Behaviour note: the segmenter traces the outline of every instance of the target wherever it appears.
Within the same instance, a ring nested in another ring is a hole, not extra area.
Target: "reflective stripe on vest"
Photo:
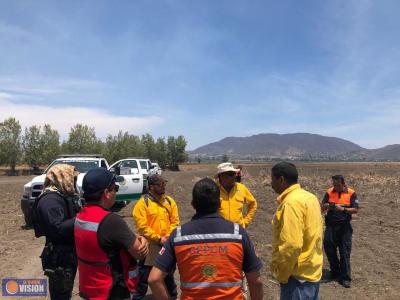
[[[99,224],[94,222],[84,221],[77,218],[75,220],[75,226],[79,227],[81,229],[89,231],[97,232]]]
[[[177,227],[176,236],[174,239],[174,246],[177,263],[180,274],[182,294],[182,299],[211,299],[224,297],[228,299],[243,299],[241,288],[242,282],[243,248],[242,241],[242,235],[239,235],[239,224],[234,224],[233,233],[220,233],[200,234],[182,235],[182,231],[181,226]]]
[[[217,287],[225,287],[223,288],[231,287],[240,286],[242,285],[242,281],[237,281],[239,282],[194,282],[190,283],[186,282],[181,282],[181,287],[186,288],[190,288],[190,289],[194,288],[198,288]]]
[[[347,187],[347,191],[344,191],[340,193],[340,199],[339,197],[339,193],[335,191],[334,192],[334,188],[331,188],[327,190],[327,193],[329,197],[328,202],[333,203],[339,204],[350,205],[351,203],[351,197],[355,191]]]
[[[243,238],[242,237],[239,233],[239,225],[235,223],[234,224],[234,232],[233,234],[225,233],[203,234],[198,234],[182,236],[181,233],[181,226],[177,227],[177,233],[175,239],[174,237],[174,242],[189,241],[197,241],[211,239],[225,239],[236,240],[240,240]]]

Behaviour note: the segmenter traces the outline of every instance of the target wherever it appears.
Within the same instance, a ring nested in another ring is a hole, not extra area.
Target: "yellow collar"
[[[297,189],[299,189],[301,188],[300,184],[294,184],[292,185],[283,191],[277,198],[277,202],[280,204],[281,204],[286,196],[291,192]]]

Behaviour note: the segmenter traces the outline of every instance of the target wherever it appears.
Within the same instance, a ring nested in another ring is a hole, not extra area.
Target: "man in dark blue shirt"
[[[245,230],[239,225],[224,219],[217,214],[220,204],[219,188],[214,181],[208,178],[204,178],[195,184],[192,194],[192,206],[196,209],[196,214],[189,223],[175,229],[161,250],[149,277],[149,281],[154,296],[158,299],[168,299],[168,294],[163,283],[164,278],[177,264],[180,275],[180,285],[182,292],[181,299],[208,299],[213,296],[217,296],[221,299],[242,299],[242,271],[244,271],[248,281],[251,299],[263,299],[263,287],[260,276],[260,270],[262,266],[261,260],[257,256],[253,246]]]
[[[358,199],[355,191],[347,187],[343,175],[335,175],[331,178],[333,187],[329,188],[325,194],[321,204],[321,211],[327,211],[325,219],[324,249],[330,265],[331,274],[331,279],[338,279],[340,284],[347,288],[351,287],[351,276],[350,257],[352,245],[352,236],[353,230],[350,222],[353,214],[358,213]],[[337,255],[337,250],[339,248],[340,260]]]

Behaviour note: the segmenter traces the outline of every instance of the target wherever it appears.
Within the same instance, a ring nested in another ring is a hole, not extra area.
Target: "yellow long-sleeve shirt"
[[[244,184],[236,183],[232,189],[229,193],[220,185],[220,194],[221,206],[219,210],[219,214],[225,219],[239,224],[244,227],[248,227],[253,220],[254,214],[257,208],[257,204],[256,200],[252,194],[247,188]],[[243,216],[243,209],[246,204],[247,212],[246,216]]]
[[[279,204],[272,222],[272,257],[270,265],[271,270],[274,274],[280,283],[287,283],[290,275],[298,279],[312,282],[316,282],[320,280],[322,275],[323,255],[322,249],[323,231],[323,222],[321,214],[319,202],[315,195],[301,188],[299,184],[294,184],[285,190],[277,199]]]
[[[175,200],[168,196],[163,196],[161,200],[158,202],[152,199],[150,195],[148,196],[147,204],[143,195],[136,204],[132,213],[136,226],[137,231],[151,241],[159,242],[160,237],[168,237],[175,227],[180,225],[178,210]]]

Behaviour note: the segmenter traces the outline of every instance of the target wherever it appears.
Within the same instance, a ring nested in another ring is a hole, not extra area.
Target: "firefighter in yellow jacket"
[[[162,246],[167,240],[174,228],[179,227],[179,220],[178,209],[175,200],[165,194],[165,190],[167,181],[156,173],[148,178],[149,192],[141,197],[133,209],[133,216],[136,226],[138,232],[149,240],[149,254],[145,260],[139,262],[139,284],[136,293],[134,293],[132,299],[135,300],[143,299],[147,293],[148,285],[148,277],[154,262],[156,256]],[[166,276],[164,281],[171,298],[176,300],[177,296],[177,288],[174,279],[174,270]]]
[[[218,213],[225,219],[241,225],[245,228],[247,228],[253,220],[254,214],[257,208],[257,203],[255,198],[245,185],[236,181],[236,176],[238,169],[235,169],[230,161],[217,165],[217,175],[219,183],[221,205]],[[247,209],[247,214],[243,216],[244,205]]]
[[[323,222],[320,210],[319,202],[315,195],[301,188],[297,181],[298,179],[298,173],[294,164],[285,162],[281,162],[273,166],[271,173],[271,187],[279,195],[277,199],[278,205],[272,221],[272,256],[270,266],[272,272],[280,283],[281,293],[281,299],[311,299],[315,300],[319,299],[319,287],[322,274],[323,259],[322,248],[322,236]]]

